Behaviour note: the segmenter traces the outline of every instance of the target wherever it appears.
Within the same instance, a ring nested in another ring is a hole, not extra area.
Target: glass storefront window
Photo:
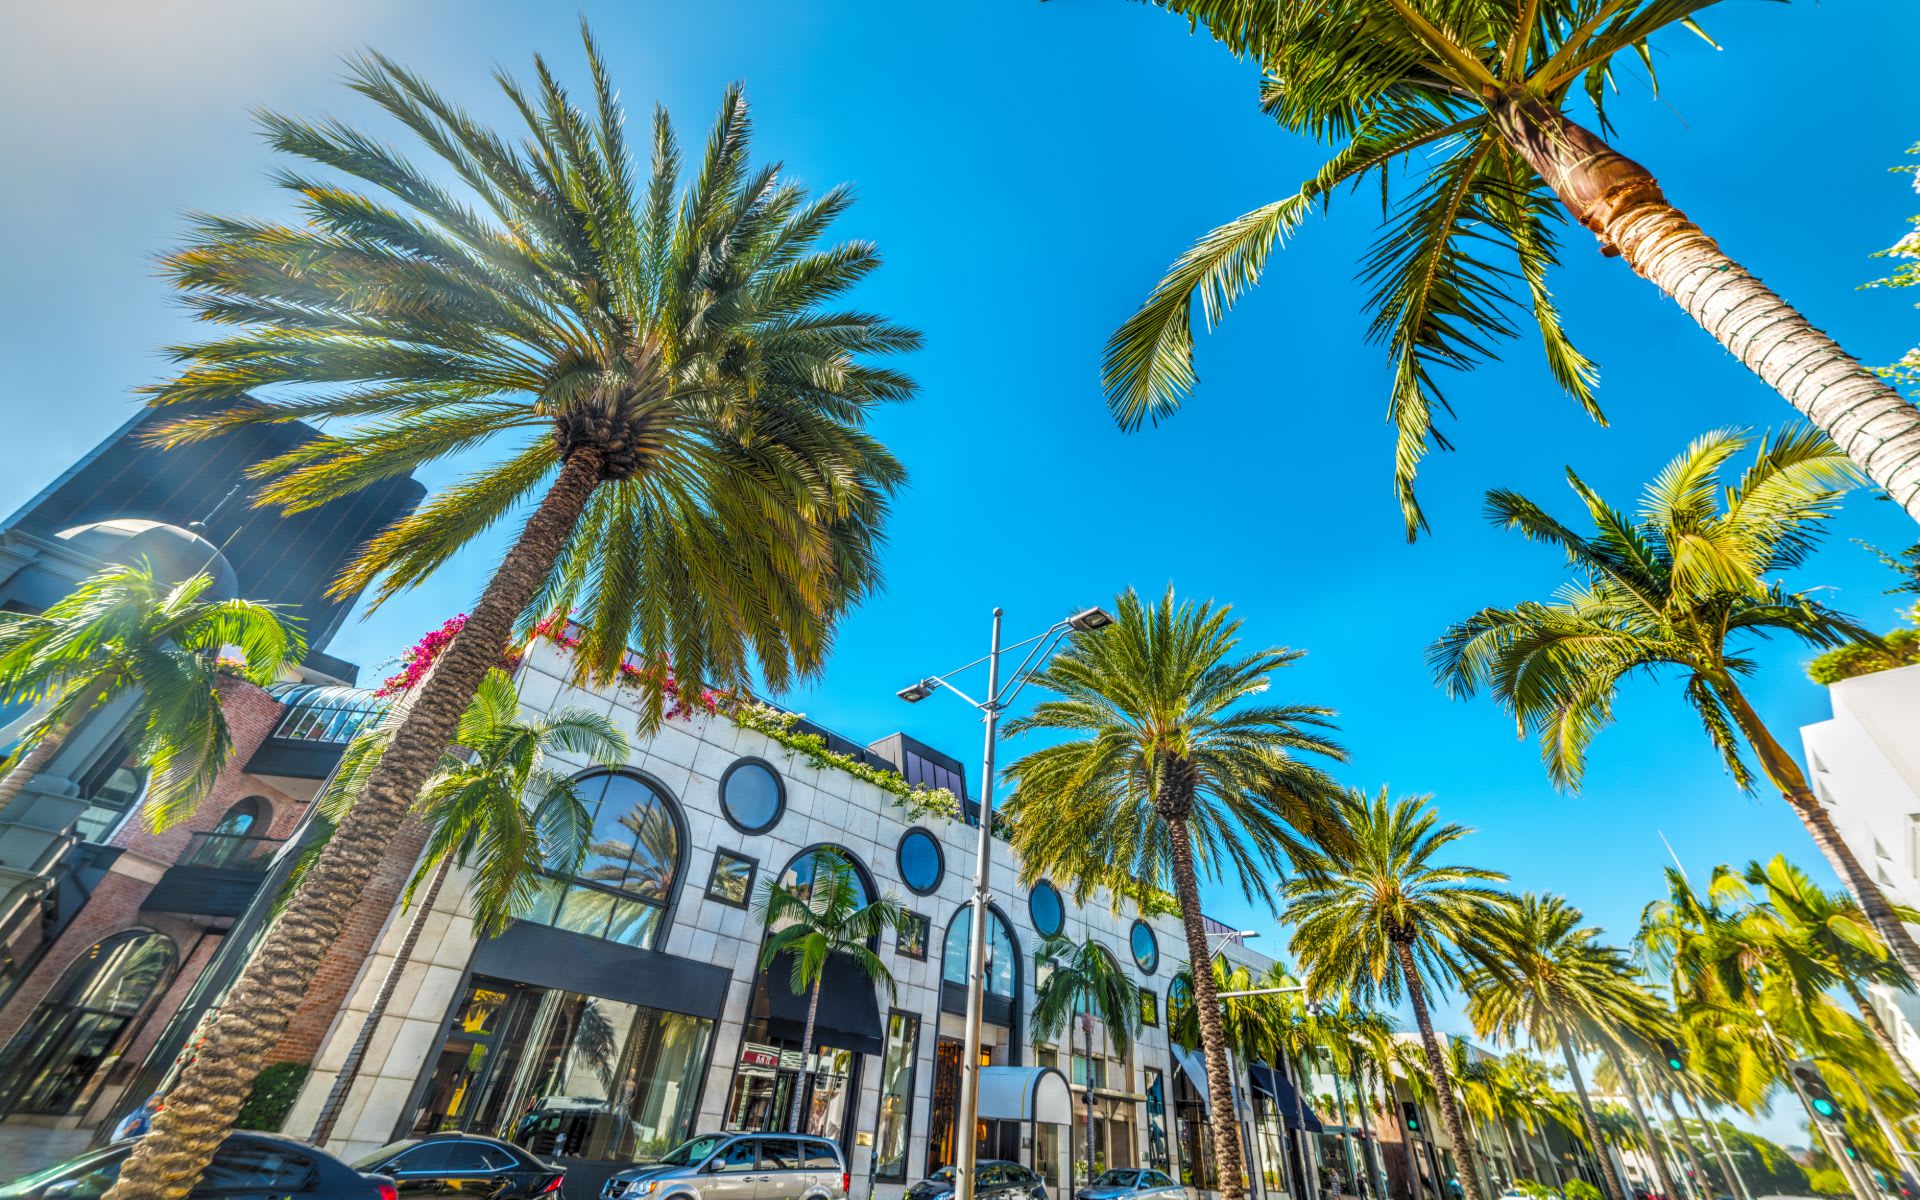
[[[704,1072],[712,1024],[708,1020],[580,994],[476,978],[472,984],[432,1070],[427,1091],[412,1127],[416,1135],[455,1129],[501,1137],[541,1156],[631,1161],[660,1154],[690,1134],[695,1094]]]
[[[875,1178],[887,1180],[904,1181],[907,1173],[907,1159],[916,1068],[919,1021],[916,1016],[896,1011],[889,1016],[879,1091],[879,1099],[873,1159]]]
[[[1013,947],[1011,935],[997,913],[991,911],[987,942],[986,977],[989,992],[994,995],[1011,998],[1014,993],[1014,975],[1017,959]],[[972,909],[962,908],[949,927],[943,954],[943,978],[945,982],[965,986],[968,981],[968,957]]]
[[[800,1081],[799,1058],[795,1051],[756,1039],[763,1036],[761,1025],[749,1025],[740,1063],[736,1068],[723,1123],[727,1131],[784,1131],[788,1128],[790,1108]],[[800,1131],[840,1141],[848,1125],[853,1098],[853,1070],[857,1057],[853,1052],[821,1046],[812,1057],[813,1072]]]
[[[671,895],[681,849],[679,825],[670,800],[652,784],[629,774],[602,772],[582,778],[576,785],[592,816],[592,833],[587,853],[574,878],[549,877],[541,882],[537,899],[521,919],[642,948],[651,948],[657,939],[667,903]]]
[[[1164,1172],[1170,1170],[1170,1159],[1166,1128],[1166,1092],[1163,1073],[1159,1069],[1143,1068],[1148,1126],[1148,1166]]]

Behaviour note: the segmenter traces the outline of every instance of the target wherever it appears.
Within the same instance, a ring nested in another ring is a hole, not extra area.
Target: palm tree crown
[[[210,598],[211,576],[201,573],[174,584],[157,579],[145,564],[110,567],[82,581],[72,592],[39,614],[0,613],[0,701],[34,705],[34,714],[3,784],[9,799],[46,763],[65,737],[89,714],[121,696],[135,696],[129,750],[150,772],[145,811],[156,829],[184,817],[210,789],[232,753],[232,739],[220,704],[218,656],[228,647],[239,648],[247,680],[268,685],[306,653],[296,622],[268,604]]]
[[[1124,1056],[1140,1016],[1139,990],[1106,948],[1090,938],[1078,943],[1058,933],[1045,939],[1034,952],[1035,978],[1035,1005],[1028,1024],[1035,1040],[1050,1041],[1066,1029],[1076,1014],[1088,1014],[1102,1023],[1115,1050]]]

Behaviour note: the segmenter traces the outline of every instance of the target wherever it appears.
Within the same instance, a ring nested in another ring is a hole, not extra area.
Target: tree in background
[[[30,720],[0,780],[0,808],[11,802],[52,760],[69,735],[86,717],[119,700],[130,700],[130,753],[148,769],[149,782],[142,808],[154,829],[163,828],[187,816],[208,792],[232,755],[232,740],[220,702],[220,654],[236,646],[244,660],[243,677],[260,687],[272,683],[305,656],[305,644],[293,620],[271,605],[207,596],[213,578],[204,572],[175,583],[156,578],[146,563],[109,567],[81,581],[72,592],[40,613],[0,612],[0,703],[33,706]]]
[[[756,675],[773,689],[820,670],[839,619],[878,585],[881,529],[904,469],[865,427],[875,407],[910,396],[910,380],[869,360],[916,347],[918,335],[875,315],[830,308],[879,264],[869,243],[820,244],[851,198],[843,188],[815,197],[751,160],[747,105],[732,88],[687,180],[668,116],[656,110],[638,163],[611,76],[583,29],[590,86],[580,104],[540,59],[535,86],[496,76],[523,128],[517,136],[487,128],[416,75],[377,53],[349,62],[349,84],[424,147],[430,168],[343,122],[263,115],[268,143],[302,165],[278,173],[299,208],[295,224],[207,215],[162,266],[198,316],[225,331],[173,351],[184,367],[152,397],[188,411],[161,429],[164,444],[181,445],[258,423],[325,422],[328,433],[260,466],[262,503],[282,511],[311,510],[382,480],[486,449],[504,456],[461,479],[370,541],[334,586],[342,596],[368,589],[376,604],[433,576],[456,552],[529,507],[460,629],[423,680],[356,803],[226,1000],[114,1188],[114,1200],[179,1200],[224,1137],[240,1101],[479,689],[517,632],[552,614],[577,610],[585,629],[572,659],[581,674],[613,678],[631,649],[648,668],[647,723],[661,719],[665,692],[742,685]]]
[[[1045,875],[1069,881],[1082,904],[1102,885],[1147,907],[1173,892],[1182,919],[1190,964],[1212,959],[1198,888],[1200,878],[1235,877],[1249,901],[1273,902],[1267,884],[1292,862],[1317,860],[1323,842],[1341,838],[1343,829],[1326,815],[1332,781],[1300,755],[1342,760],[1345,754],[1329,739],[1332,711],[1313,705],[1259,703],[1277,671],[1299,659],[1301,652],[1272,647],[1244,654],[1230,607],[1176,600],[1171,588],[1151,606],[1130,590],[1117,598],[1114,624],[1073,638],[1031,681],[1053,695],[1007,726],[1008,737],[1042,730],[1067,739],[1025,755],[1006,769],[1014,788],[1006,807],[1026,881]],[[1193,971],[1194,1000],[1208,1076],[1210,1123],[1223,1200],[1243,1200],[1245,1187],[1222,1015],[1211,970]]]
[[[1345,794],[1339,810],[1349,833],[1341,849],[1319,852],[1284,886],[1294,933],[1289,945],[1304,970],[1310,996],[1350,995],[1368,1005],[1406,996],[1418,1026],[1430,1076],[1452,1145],[1463,1148],[1470,1145],[1442,1046],[1432,1022],[1428,996],[1465,976],[1467,955],[1478,947],[1493,917],[1510,903],[1509,895],[1495,886],[1506,878],[1494,870],[1438,861],[1439,854],[1470,832],[1457,824],[1441,824],[1424,796],[1391,801],[1385,788],[1372,798],[1357,790]],[[1473,1170],[1462,1175],[1466,1200],[1483,1200]]]
[[[1028,1030],[1035,1041],[1051,1041],[1066,1031],[1070,1075],[1073,1056],[1072,1026],[1077,1015],[1100,1021],[1117,1053],[1124,1057],[1140,1017],[1140,991],[1121,969],[1112,954],[1090,937],[1077,943],[1059,933],[1046,938],[1034,952],[1035,1003]],[[1091,1100],[1096,1083],[1093,1077],[1091,1031],[1089,1027],[1086,1121],[1086,1178],[1089,1184],[1096,1177],[1093,1128],[1094,1112]]]
[[[403,906],[423,883],[427,886],[316,1120],[310,1140],[324,1146],[452,867],[458,863],[472,872],[467,891],[474,931],[481,937],[495,936],[538,904],[547,876],[575,874],[585,856],[593,820],[580,798],[575,777],[546,765],[551,754],[573,754],[596,766],[616,767],[627,761],[628,740],[606,715],[570,707],[549,715],[521,716],[519,695],[509,674],[496,668],[483,681],[457,729],[453,746],[421,791],[415,808],[428,829],[428,841],[403,898]],[[392,730],[383,726],[355,759],[348,786],[329,788],[323,800],[336,830]]]
[[[1569,469],[1568,478],[1593,527],[1579,532],[1520,494],[1499,489],[1486,496],[1489,520],[1565,553],[1572,576],[1552,601],[1484,609],[1449,629],[1428,653],[1437,678],[1452,695],[1465,697],[1485,688],[1524,729],[1536,732],[1549,777],[1560,788],[1578,788],[1590,742],[1612,719],[1614,698],[1628,677],[1670,671],[1682,677],[1685,697],[1737,785],[1750,790],[1755,780],[1740,747],[1743,742],[1860,903],[1874,927],[1909,973],[1920,977],[1920,949],[1818,799],[1794,756],[1773,734],[1749,701],[1741,682],[1756,670],[1748,645],[1781,634],[1819,648],[1872,639],[1854,620],[1782,585],[1778,577],[1804,564],[1854,473],[1846,460],[1816,431],[1791,429],[1759,442],[1748,469],[1724,486],[1720,475],[1752,439],[1740,431],[1716,430],[1697,439],[1647,486],[1636,517],[1612,508]]]
[[[1465,7],[1445,0],[1329,0],[1314,4],[1250,4],[1242,0],[1155,0],[1263,73],[1262,106],[1282,127],[1340,148],[1296,194],[1254,210],[1206,234],[1171,267],[1141,308],[1108,341],[1104,378],[1112,413],[1125,429],[1172,413],[1195,384],[1191,330],[1196,295],[1211,326],[1259,279],[1270,252],[1340,189],[1377,177],[1385,198],[1405,168],[1413,189],[1386,210],[1383,228],[1362,266],[1375,339],[1391,358],[1388,411],[1397,431],[1394,478],[1410,537],[1426,524],[1412,490],[1416,468],[1430,445],[1448,445],[1433,426],[1446,405],[1435,371],[1474,367],[1526,322],[1539,330],[1554,379],[1596,418],[1595,368],[1566,337],[1547,282],[1558,261],[1557,227],[1569,216],[1596,234],[1603,254],[1620,256],[1846,451],[1862,472],[1920,520],[1920,412],[1731,258],[1666,198],[1653,174],[1574,120],[1569,109],[1584,96],[1602,133],[1609,131],[1604,105],[1617,55],[1653,69],[1652,37],[1685,24],[1714,0],[1545,0]]]

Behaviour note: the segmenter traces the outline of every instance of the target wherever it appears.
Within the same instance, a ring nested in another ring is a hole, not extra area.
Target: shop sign
[[[782,1052],[776,1047],[752,1043],[743,1043],[740,1058],[741,1065],[765,1068],[778,1068],[782,1063]]]
[[[782,1070],[797,1071],[802,1070],[805,1064],[805,1058],[798,1049],[790,1049],[779,1052],[779,1065]]]

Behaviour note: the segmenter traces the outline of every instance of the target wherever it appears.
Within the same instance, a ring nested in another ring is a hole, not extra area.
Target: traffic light
[[[1684,1054],[1680,1048],[1672,1039],[1661,1038],[1658,1043],[1658,1047],[1665,1060],[1667,1067],[1673,1072],[1684,1072],[1687,1068]]]
[[[1790,1071],[1799,1089],[1815,1117],[1826,1124],[1838,1126],[1843,1124],[1843,1113],[1814,1062],[1807,1060],[1798,1060],[1790,1064]]]
[[[1417,1133],[1421,1131],[1420,1117],[1418,1105],[1410,1101],[1402,1101],[1402,1117],[1405,1130],[1410,1133]]]

